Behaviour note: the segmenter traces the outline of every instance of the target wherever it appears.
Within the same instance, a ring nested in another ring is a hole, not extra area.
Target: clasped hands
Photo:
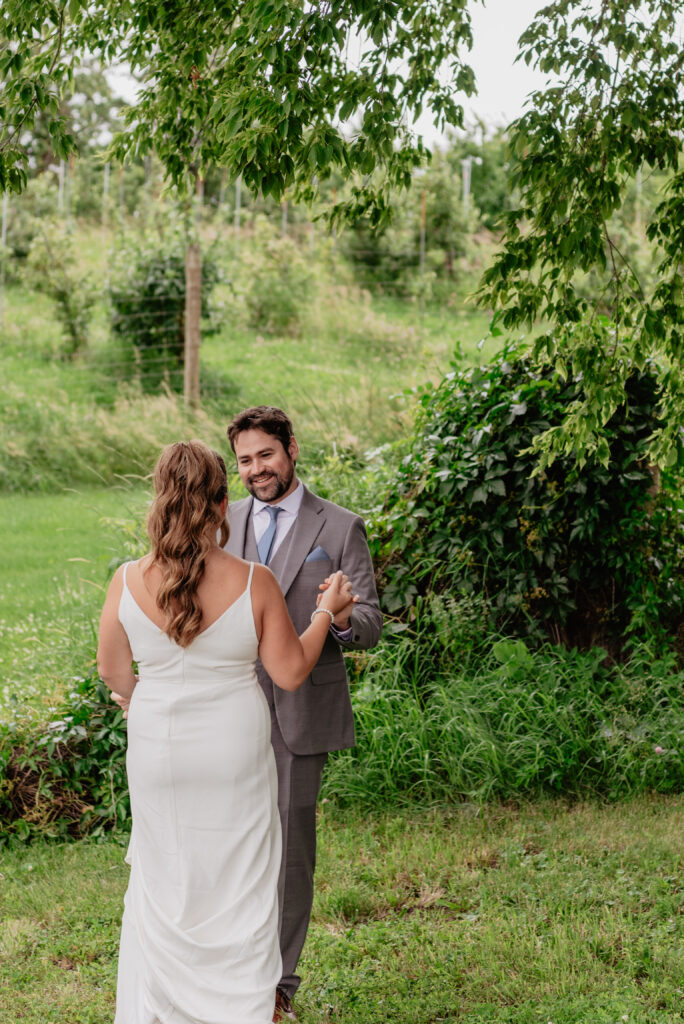
[[[354,606],[360,599],[358,594],[353,594],[353,588],[348,576],[340,570],[327,577],[319,586],[320,593],[317,598],[316,607],[328,607],[334,614],[333,623],[336,629],[343,632],[351,627],[350,617]],[[327,591],[329,599],[322,605],[322,598]],[[343,602],[341,608],[339,602]]]

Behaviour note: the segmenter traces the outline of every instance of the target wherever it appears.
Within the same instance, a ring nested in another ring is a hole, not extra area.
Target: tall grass
[[[600,647],[584,653],[548,646],[532,651],[521,641],[485,637],[479,630],[476,608],[470,603],[426,601],[412,629],[388,637],[376,650],[358,658],[354,705],[357,730],[357,747],[332,756],[325,782],[325,795],[345,804],[360,803],[376,806],[414,800],[433,803],[467,799],[478,802],[552,792],[576,795],[592,793],[614,798],[651,789],[662,792],[680,791],[684,785],[684,671],[678,670],[673,656],[654,661],[648,648],[636,647],[627,665],[610,664]]]
[[[6,440],[0,452],[0,490],[9,491],[51,490],[68,486],[111,484],[125,477],[144,477],[149,474],[162,447],[170,442],[198,435],[214,446],[224,447],[222,424],[201,411],[190,413],[176,396],[165,394],[155,396],[143,395],[134,385],[121,389],[111,409],[92,402],[72,402],[66,392],[37,400],[28,392],[9,383],[6,387],[2,420]]]
[[[681,792],[684,787],[684,759],[680,740],[684,724],[684,676],[671,659],[651,660],[649,650],[638,647],[628,665],[610,665],[600,649],[584,653],[549,647],[529,651],[524,642],[483,636],[473,602],[424,602],[414,628],[389,636],[375,651],[355,656],[353,698],[357,730],[357,746],[331,756],[324,780],[323,795],[341,805],[370,808],[416,803],[424,805],[525,798],[551,793],[577,798],[598,795],[614,799],[648,791]],[[125,724],[96,675],[91,660],[44,722],[21,716],[0,724],[0,841],[16,842],[37,835],[82,835],[94,829],[101,831],[127,820],[128,800],[124,768]]]
[[[416,401],[411,390],[428,379],[439,379],[459,345],[468,361],[481,359],[477,343],[487,332],[487,315],[472,309],[425,309],[416,303],[376,297],[352,283],[341,262],[329,267],[321,256],[316,272],[317,288],[304,302],[300,336],[269,334],[248,327],[242,284],[227,250],[217,252],[230,283],[218,287],[217,332],[203,341],[201,357],[202,412],[191,416],[173,394],[146,395],[144,375],[135,354],[110,337],[104,290],[96,305],[88,350],[73,360],[59,359],[59,329],[48,297],[19,283],[7,288],[0,370],[5,382],[0,424],[4,442],[0,450],[0,491],[46,491],[58,486],[109,484],[120,476],[147,474],[160,448],[169,441],[197,434],[220,450],[226,450],[225,424],[238,409],[253,404],[276,404],[288,409],[310,466],[321,451],[346,450],[360,453],[408,433]],[[105,281],[104,239],[78,227],[76,241],[85,268]]]

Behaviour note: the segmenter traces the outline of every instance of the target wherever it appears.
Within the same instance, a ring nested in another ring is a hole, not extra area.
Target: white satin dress
[[[125,581],[118,616],[127,634],[140,675],[129,710],[127,764],[133,826],[127,859],[131,868],[122,924],[115,1024],[271,1024],[277,983],[281,972],[278,932],[277,884],[281,855],[281,829],[277,808],[276,770],[270,739],[270,713],[254,669],[258,645],[251,603],[252,565],[246,591],[184,650],[169,638],[137,605]]]

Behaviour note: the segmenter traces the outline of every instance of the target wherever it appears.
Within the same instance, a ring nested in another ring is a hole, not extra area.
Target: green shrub
[[[464,210],[461,189],[460,166],[456,174],[448,155],[436,149],[427,168],[415,181],[411,190],[393,198],[393,220],[388,226],[375,231],[365,219],[345,231],[340,238],[340,248],[348,260],[359,283],[386,293],[430,301],[434,298],[441,302],[455,294],[464,276],[464,260],[470,248],[470,239],[475,227],[475,214],[468,215]],[[421,224],[423,217],[423,203],[425,213],[424,264],[421,268]]]
[[[96,293],[94,284],[89,275],[80,273],[72,236],[64,227],[54,222],[42,221],[32,240],[26,263],[25,277],[30,284],[43,290],[54,302],[57,317],[62,326],[64,336],[63,355],[74,357],[87,346],[90,325]]]
[[[673,637],[684,615],[684,559],[681,478],[673,471],[661,478],[645,459],[646,443],[657,421],[655,369],[633,375],[627,384],[628,401],[604,429],[609,456],[606,466],[595,460],[582,466],[560,458],[545,472],[535,474],[536,456],[528,450],[536,436],[558,422],[578,390],[575,380],[563,381],[552,369],[535,367],[523,353],[507,349],[490,366],[449,373],[438,387],[426,389],[411,451],[401,464],[376,524],[374,549],[382,579],[386,609],[405,615],[419,595],[434,591],[483,594],[491,628],[585,648],[600,643],[617,655],[630,635]]]
[[[128,820],[130,813],[125,766],[126,735],[122,713],[113,704],[103,683],[92,672],[74,680],[74,686],[50,720],[23,733],[13,723],[0,723],[0,843],[25,840],[37,835],[56,838],[75,837],[109,828]]]
[[[131,367],[146,390],[155,390],[162,381],[175,390],[182,390],[184,353],[186,280],[185,275],[185,257],[186,241],[179,225],[172,226],[163,235],[150,233],[140,240],[129,236],[123,238],[114,253],[108,293],[112,311],[111,328],[114,335],[129,344],[134,357]],[[219,276],[217,265],[208,251],[202,256],[202,302],[203,332],[205,336],[215,332],[216,324],[212,315],[211,294]]]
[[[377,649],[353,657],[360,664],[353,697],[357,736],[356,747],[332,755],[324,779],[323,794],[344,804],[376,806],[412,801],[424,803],[528,798],[551,792],[577,798],[595,793],[614,799],[645,791],[681,792],[684,785],[684,754],[680,740],[684,726],[684,672],[678,671],[672,654],[659,658],[645,645],[636,646],[627,665],[607,664],[606,652],[598,647],[584,653],[548,645],[535,649],[520,639],[497,638],[488,634],[481,600],[419,599],[412,627],[385,637]]]
[[[40,230],[41,224],[54,218],[58,202],[58,192],[54,175],[47,171],[30,180],[25,191],[20,195],[7,195],[6,252],[5,274],[7,281],[18,281],[33,243]]]
[[[249,325],[265,334],[298,336],[308,309],[315,300],[316,281],[310,262],[306,260],[296,242],[288,237],[281,237],[264,221],[259,221],[253,245],[241,255],[242,267],[241,279],[244,283],[244,297],[248,313]]]

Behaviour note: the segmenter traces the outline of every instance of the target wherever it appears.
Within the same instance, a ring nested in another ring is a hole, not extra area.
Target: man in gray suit
[[[281,916],[280,941],[284,972],[278,987],[274,1020],[296,1020],[291,1001],[301,980],[295,972],[307,932],[313,898],[316,839],[316,803],[328,752],[354,745],[354,721],[342,650],[367,649],[377,644],[383,625],[363,521],[357,515],[311,493],[296,477],[296,463],[299,452],[291,422],[282,410],[262,405],[239,413],[227,430],[242,481],[252,496],[232,504],[227,515],[231,534],[225,550],[251,561],[260,561],[269,566],[280,583],[295,628],[300,634],[309,624],[322,581],[339,568],[348,575],[359,600],[333,621],[320,659],[308,678],[294,694],[276,687],[258,663],[258,677],[271,709],[272,739],[278,773],[280,814],[283,832],[283,857],[279,885]]]

